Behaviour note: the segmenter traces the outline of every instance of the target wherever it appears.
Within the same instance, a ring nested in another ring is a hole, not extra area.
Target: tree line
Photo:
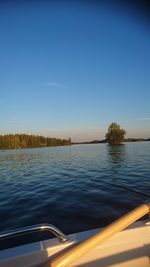
[[[20,134],[7,134],[5,135],[0,135],[0,149],[13,149],[26,148],[45,147],[58,146],[71,145],[71,139],[62,139],[45,137],[36,135]]]

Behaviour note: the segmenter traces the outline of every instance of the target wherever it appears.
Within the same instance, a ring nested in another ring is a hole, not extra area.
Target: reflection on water
[[[133,208],[142,202],[143,198],[125,189],[129,187],[133,190],[135,189],[148,195],[150,190],[149,174],[150,172],[150,142],[144,142],[142,143],[133,143],[117,146],[111,146],[106,144],[88,145],[79,145],[67,147],[13,150],[2,152],[0,150],[0,208],[1,212],[0,229],[2,231],[34,224],[46,222],[52,223],[67,233],[75,232],[96,227],[104,226],[119,216]]]
[[[126,145],[122,144],[123,145],[108,145],[107,148],[108,156],[108,160],[109,160],[111,164],[110,165],[110,169],[113,175],[113,179],[114,178],[116,174],[117,175],[122,167],[123,167],[126,156]]]
[[[109,157],[113,164],[117,164],[118,165],[119,163],[121,167],[121,162],[125,159],[126,153],[126,145],[122,144],[123,145],[109,145],[107,146],[108,150],[108,153]]]

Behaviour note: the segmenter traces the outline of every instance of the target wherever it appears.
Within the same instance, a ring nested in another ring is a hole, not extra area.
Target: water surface
[[[116,146],[111,146],[106,144],[80,145],[61,147],[29,149],[0,151],[0,229],[3,231],[34,224],[46,222],[52,223],[65,232],[68,233],[76,232],[93,228],[104,226],[121,215],[147,200],[150,200],[150,142],[143,142],[139,143],[128,143],[124,145]]]

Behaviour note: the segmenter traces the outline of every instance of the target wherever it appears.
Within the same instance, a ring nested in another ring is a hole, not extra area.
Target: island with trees
[[[62,139],[46,137],[36,135],[20,134],[7,134],[5,135],[0,135],[0,150],[9,149],[15,149],[28,148],[45,147],[58,146],[62,146],[71,145],[71,139]]]
[[[150,138],[125,138],[126,132],[126,130],[125,129],[121,129],[119,124],[115,123],[117,122],[113,122],[109,125],[108,130],[105,136],[105,139],[101,140],[95,140],[87,142],[81,142],[71,143],[74,144],[94,144],[107,143],[111,145],[117,145],[128,142],[137,142],[150,141]]]
[[[106,142],[107,142],[111,145],[118,145],[123,143],[125,138],[124,138],[126,134],[126,131],[125,130],[120,128],[120,125],[114,122],[113,123],[112,122],[108,128],[108,131],[105,136],[106,138]]]

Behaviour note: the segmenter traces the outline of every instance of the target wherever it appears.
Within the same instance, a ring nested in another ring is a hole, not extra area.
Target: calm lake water
[[[150,199],[150,142],[142,142],[140,143],[128,143],[124,145],[116,146],[110,146],[106,144],[84,145],[78,145],[61,147],[30,149],[0,151],[0,230],[3,231],[25,226],[46,222],[53,224],[62,230],[66,233],[71,233],[98,227],[104,226],[123,214],[145,201]]]

